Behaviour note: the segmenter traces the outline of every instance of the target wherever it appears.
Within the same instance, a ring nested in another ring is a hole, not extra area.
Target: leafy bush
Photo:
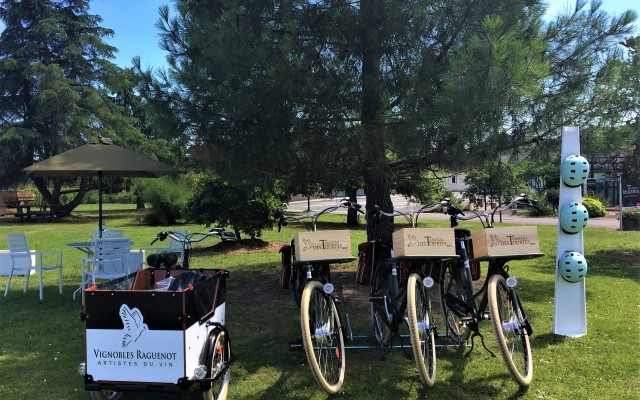
[[[237,237],[243,232],[253,238],[261,236],[261,232],[266,229],[271,230],[273,226],[273,212],[281,206],[280,195],[279,191],[264,182],[253,182],[245,179],[230,181],[225,179],[212,172],[207,172],[199,175],[194,184],[193,194],[187,203],[186,210],[187,216],[190,221],[208,226],[212,225],[232,227]]]
[[[588,197],[583,197],[582,202],[583,206],[588,210],[589,218],[604,217],[602,216],[608,215],[606,209],[602,202],[596,199]]]
[[[627,221],[634,222],[637,224],[640,223],[640,208],[633,208],[629,209],[624,209],[622,213],[622,217],[623,221]]]
[[[141,218],[142,223],[150,225],[174,225],[184,217],[184,213],[185,205],[189,196],[190,192],[189,186],[183,178],[164,177],[159,179],[138,179],[135,184],[136,188],[144,202],[149,204],[151,207]]]
[[[545,201],[546,203],[556,211],[557,211],[557,206],[559,203],[559,188],[553,187],[554,188],[549,188],[546,190]]]

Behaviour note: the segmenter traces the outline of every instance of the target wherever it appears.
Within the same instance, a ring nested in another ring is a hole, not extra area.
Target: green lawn
[[[621,232],[599,228],[585,228],[585,254],[590,267],[586,283],[587,293],[588,334],[580,339],[559,336],[552,333],[556,226],[539,226],[541,245],[546,257],[511,263],[511,272],[519,278],[519,291],[533,326],[534,381],[527,390],[520,390],[508,373],[499,355],[489,321],[480,326],[487,346],[499,356],[493,359],[478,343],[470,356],[464,358],[462,349],[441,347],[437,351],[437,382],[433,388],[423,388],[412,360],[400,350],[393,350],[382,360],[385,352],[379,349],[348,349],[345,386],[337,398],[352,399],[449,398],[454,399],[637,399],[640,392],[640,232]],[[97,223],[94,205],[81,208],[73,221],[42,224],[21,224],[10,218],[0,218],[0,249],[6,249],[5,233],[26,233],[33,250],[63,250],[64,293],[59,297],[55,273],[46,273],[44,301],[39,302],[35,278],[26,295],[21,291],[24,280],[16,277],[7,298],[0,298],[0,399],[90,399],[76,370],[83,357],[83,327],[79,317],[81,305],[70,297],[80,283],[81,251],[64,246],[68,242],[88,240]],[[324,399],[328,397],[315,384],[302,352],[289,352],[288,342],[300,338],[298,312],[289,292],[278,288],[279,253],[273,249],[220,255],[208,249],[195,253],[192,267],[224,267],[230,271],[227,302],[227,319],[234,351],[239,356],[232,369],[229,399]],[[367,289],[355,284],[355,263],[335,267],[332,271],[341,302],[341,311],[348,314],[355,335],[370,335]],[[132,207],[105,205],[106,227],[124,229],[138,247],[147,247],[158,231],[172,228],[205,231],[203,226],[151,227],[138,225]],[[264,232],[264,241],[288,242],[299,227],[288,226],[281,231]],[[322,228],[342,228],[343,216],[329,216]],[[200,399],[197,390],[162,398]],[[361,229],[352,231],[353,248],[365,238],[365,232]],[[157,399],[158,394],[127,394],[127,399]],[[4,292],[7,277],[0,277],[0,291]],[[426,221],[431,226],[445,226],[443,222]],[[200,247],[213,246],[215,241],[202,242]],[[474,230],[480,225],[466,224]]]

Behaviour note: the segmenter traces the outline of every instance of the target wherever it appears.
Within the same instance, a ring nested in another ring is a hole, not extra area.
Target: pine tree
[[[88,14],[89,0],[5,0],[0,3],[0,18],[6,26],[0,37],[0,187],[7,187],[25,180],[22,168],[83,144],[99,134],[121,143],[140,143],[143,138],[136,126],[136,119],[126,114],[123,105],[119,104],[110,88],[121,87],[125,78],[121,70],[110,61],[116,49],[104,42],[103,38],[113,35],[113,31],[99,26],[101,17]],[[60,205],[64,179],[43,180],[33,179],[47,203],[61,206],[60,211],[69,213],[81,201],[89,184],[86,179],[80,180],[75,198],[66,204]]]
[[[478,1],[382,0],[268,1],[236,0],[228,1],[178,1],[177,15],[171,19],[166,8],[159,23],[172,66],[163,77],[147,75],[147,99],[163,107],[196,143],[208,148],[227,168],[274,179],[338,186],[341,180],[364,184],[368,205],[391,210],[390,194],[397,182],[410,182],[433,168],[466,169],[506,152],[556,141],[562,125],[583,112],[597,62],[631,29],[635,16],[627,14],[610,21],[603,17],[597,0],[592,1],[590,10],[579,0],[574,17],[546,26],[542,19],[545,5],[542,0],[488,0]],[[385,233],[393,229],[392,224],[379,224],[376,228]],[[368,230],[369,239],[380,233]]]

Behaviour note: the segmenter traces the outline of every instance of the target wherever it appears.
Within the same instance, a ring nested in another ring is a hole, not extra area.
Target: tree
[[[200,174],[195,180],[193,192],[187,204],[187,210],[188,218],[197,223],[206,225],[231,226],[238,239],[242,231],[253,239],[260,236],[262,231],[273,227],[273,212],[282,205],[278,193],[272,186],[246,180],[236,180],[232,181],[226,180],[211,171],[207,171]]]
[[[132,75],[122,71],[109,61],[117,49],[104,43],[103,38],[113,34],[112,30],[99,27],[101,17],[88,14],[89,0],[5,0],[0,3],[0,18],[6,26],[0,35],[0,171],[0,187],[6,187],[24,180],[22,168],[87,142],[97,135],[108,137],[117,143],[133,150],[140,150],[145,140],[139,129],[137,115],[124,108],[131,98],[134,81]],[[91,183],[86,179],[33,179],[47,203],[60,206],[59,211],[67,214],[80,203]],[[79,187],[74,198],[66,204],[61,204],[64,187],[69,185]]]
[[[486,210],[487,203],[500,203],[525,190],[525,184],[514,163],[506,163],[500,160],[488,160],[485,164],[469,173],[464,181],[469,185],[468,189],[464,191],[464,196],[468,198],[471,203],[477,206],[484,205]]]
[[[391,209],[390,193],[395,183],[415,179],[433,168],[467,169],[490,157],[535,145],[539,149],[559,138],[559,127],[582,116],[596,97],[589,97],[593,75],[616,42],[631,29],[635,16],[630,13],[609,21],[598,9],[600,3],[594,0],[589,11],[581,0],[572,16],[545,26],[542,21],[544,2],[535,0],[506,0],[433,2],[428,0],[399,1],[393,0],[262,1],[237,0],[221,2],[178,1],[176,17],[170,18],[167,7],[162,11],[159,26],[171,65],[167,74],[155,77],[148,71],[146,98],[169,111],[195,143],[215,145],[228,170],[242,164],[242,173],[271,178],[320,182],[361,181],[366,191],[368,205]],[[392,222],[375,226],[384,233],[393,229]],[[378,235],[368,226],[368,238]]]

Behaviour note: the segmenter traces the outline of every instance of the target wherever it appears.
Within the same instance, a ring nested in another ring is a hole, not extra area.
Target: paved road
[[[502,214],[502,223],[532,224],[537,225],[557,225],[558,221],[557,217],[529,217],[508,214],[504,212]],[[599,218],[593,218],[589,220],[588,227],[602,227],[612,229],[619,229],[619,221],[614,214],[610,211],[608,216]],[[420,205],[409,202],[404,196],[394,195],[392,198],[392,202],[395,209],[404,210],[419,208]],[[310,203],[312,211],[319,211],[325,208],[336,204],[339,198],[332,199],[312,199]],[[303,212],[307,210],[307,200],[302,201],[296,201],[290,202],[287,208],[288,211]],[[448,216],[441,213],[425,213],[420,216],[421,219],[448,220]],[[364,207],[366,203],[365,197],[358,197],[358,203]],[[335,212],[339,212],[345,213],[347,210],[339,210]],[[496,214],[496,223],[499,221]]]

